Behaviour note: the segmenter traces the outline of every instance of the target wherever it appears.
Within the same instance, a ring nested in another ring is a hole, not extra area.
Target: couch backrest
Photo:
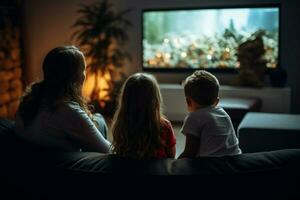
[[[245,154],[234,156],[227,156],[219,158],[208,158],[210,157],[191,159],[167,159],[143,161],[139,161],[122,158],[115,155],[105,155],[97,153],[87,152],[69,152],[71,153],[48,152],[42,151],[42,149],[27,143],[15,137],[14,130],[14,122],[6,119],[0,119],[0,149],[2,153],[16,155],[22,153],[26,159],[30,159],[32,157],[35,159],[47,161],[57,164],[61,167],[75,171],[83,171],[91,173],[122,174],[145,174],[170,175],[221,174],[230,174],[254,172],[260,170],[268,170],[277,169],[288,166],[292,166],[300,161],[300,149],[285,150]]]
[[[41,147],[35,144],[35,145],[24,140],[16,136],[15,131],[15,122],[11,120],[1,118],[0,121],[0,152],[29,152],[46,151]]]
[[[96,153],[82,152],[74,153],[62,153],[56,161],[59,163],[59,167],[75,171],[82,171],[93,174],[93,173],[133,175],[146,175],[144,174],[153,175],[207,175],[252,173],[273,170],[285,170],[289,167],[293,168],[300,167],[300,149],[289,149],[283,150],[265,152],[244,154],[235,156],[227,156],[219,158],[206,157],[190,159],[186,158],[182,159],[166,159],[156,160],[140,161],[122,158],[115,155],[107,155]]]
[[[189,175],[229,174],[250,173],[264,170],[264,171],[283,168],[289,166],[294,166],[300,162],[300,149],[288,149],[284,150],[254,153],[245,154],[234,156],[227,156],[219,158],[208,157],[191,159],[166,159],[142,161],[132,160],[119,157],[115,155],[106,155],[98,153],[86,152],[71,152],[67,153],[53,152],[48,152],[19,139],[14,134],[14,122],[9,120],[0,119],[0,149],[2,154],[9,158],[13,158],[12,162],[16,157],[20,157],[26,160],[30,160],[29,164],[33,163],[38,166],[40,162],[51,163],[60,167],[74,171],[84,171],[90,173],[121,174],[144,174],[167,175]]]
[[[23,141],[18,140],[14,137],[13,130],[13,122],[0,120],[0,156],[1,160],[0,171],[1,182],[11,182],[13,186],[27,192],[34,188],[33,193],[35,195],[63,194],[70,199],[70,196],[77,197],[78,191],[81,195],[92,194],[102,196],[100,191],[119,185],[126,188],[139,187],[148,191],[152,191],[153,184],[147,184],[148,180],[153,182],[149,176],[145,177],[145,175],[163,175],[158,177],[166,177],[165,175],[172,175],[166,183],[164,178],[155,184],[154,188],[164,188],[168,187],[173,189],[177,186],[181,188],[191,189],[190,187],[198,188],[202,187],[201,194],[205,189],[216,188],[216,184],[222,186],[217,189],[232,190],[234,186],[236,191],[244,190],[251,193],[255,190],[262,189],[259,195],[263,192],[269,197],[279,191],[284,197],[293,196],[299,196],[298,189],[292,182],[300,180],[300,149],[290,149],[275,151],[253,153],[216,158],[174,159],[168,159],[140,161],[122,158],[115,155],[108,155],[90,152],[72,152],[66,153],[41,151],[36,148],[29,148],[28,144],[24,145]],[[115,175],[129,175],[132,177],[128,178],[116,178]],[[130,175],[143,175],[142,178],[135,178]],[[235,185],[225,185],[229,182],[234,182]],[[195,181],[200,183],[194,186]],[[188,180],[181,177],[189,177]],[[135,182],[129,184],[128,181]],[[251,184],[254,180],[255,185]]]
[[[1,137],[7,134],[9,134],[13,132],[14,130],[14,121],[3,118],[0,118],[0,135]]]
[[[0,149],[1,151],[10,149],[13,145],[14,147],[16,142],[14,139],[14,121],[13,121],[6,119],[0,118]]]

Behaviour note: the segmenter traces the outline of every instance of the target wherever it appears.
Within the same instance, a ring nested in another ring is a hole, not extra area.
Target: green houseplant
[[[102,0],[89,5],[80,4],[80,8],[77,12],[79,13],[79,17],[72,26],[73,29],[76,29],[72,36],[84,52],[87,59],[87,78],[86,83],[84,86],[83,92],[93,104],[103,109],[108,106],[109,103],[113,103],[115,100],[115,93],[125,76],[123,70],[126,61],[130,61],[130,54],[119,47],[124,45],[129,39],[127,31],[133,25],[124,16],[131,10],[127,9],[119,12],[115,11],[112,3],[108,0]]]

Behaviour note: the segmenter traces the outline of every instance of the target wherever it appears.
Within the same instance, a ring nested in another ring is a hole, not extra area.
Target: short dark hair
[[[191,75],[186,78],[183,84],[184,88],[185,96],[190,98],[194,100],[196,102],[201,105],[206,105],[204,106],[212,105],[218,97],[219,89],[219,82],[217,78],[212,74],[204,70],[197,70]]]

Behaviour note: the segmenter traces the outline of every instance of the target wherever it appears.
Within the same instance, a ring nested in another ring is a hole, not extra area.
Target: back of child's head
[[[183,84],[184,88],[185,96],[192,99],[197,103],[200,105],[206,106],[213,105],[217,99],[218,98],[219,88],[219,82],[217,78],[212,74],[204,70],[197,70],[191,75],[186,78]]]
[[[157,111],[160,111],[161,96],[158,85],[156,79],[152,75],[144,73],[135,73],[128,78],[123,86],[121,93],[121,98],[119,103],[124,109],[128,109],[128,112],[137,112],[139,113],[143,111],[146,113]]]
[[[113,151],[122,156],[140,159],[145,158],[149,158],[153,156],[157,147],[160,146],[160,138],[161,96],[156,79],[151,75],[143,73],[136,73],[128,78],[124,84],[120,95],[118,108],[115,114],[112,127],[113,143]]]

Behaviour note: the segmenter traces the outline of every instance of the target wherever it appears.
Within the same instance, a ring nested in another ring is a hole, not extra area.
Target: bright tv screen
[[[266,61],[267,68],[275,68],[278,66],[279,36],[279,6],[264,7],[224,8],[218,8],[167,10],[143,10],[142,14],[143,28],[142,54],[143,68],[147,70],[158,69],[163,70],[174,69],[178,70],[183,69],[235,69],[239,67],[239,63],[237,59],[237,47],[244,42],[252,39],[259,34],[262,36],[265,53],[263,57]]]

